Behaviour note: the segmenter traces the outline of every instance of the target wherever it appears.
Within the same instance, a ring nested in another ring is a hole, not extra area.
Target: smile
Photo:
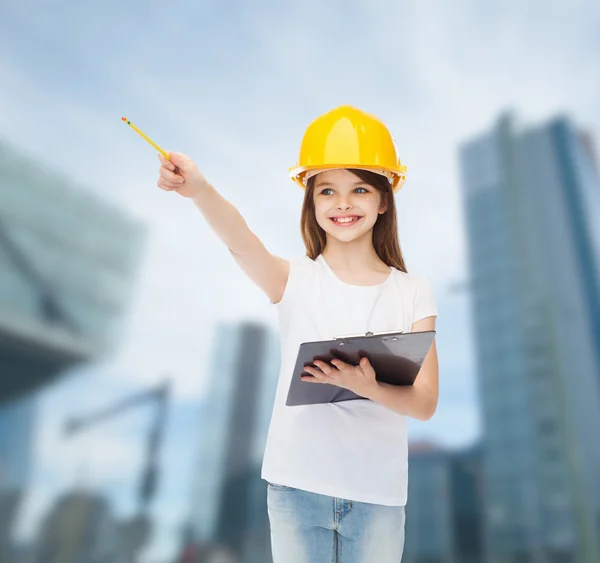
[[[359,221],[363,217],[359,216],[349,216],[345,217],[330,217],[330,220],[339,226],[344,227],[350,226],[354,224]]]

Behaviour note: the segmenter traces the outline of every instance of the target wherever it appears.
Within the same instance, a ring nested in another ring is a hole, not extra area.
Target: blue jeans
[[[267,501],[271,532],[271,545],[274,563],[400,563],[404,545],[405,510],[402,506],[385,506],[351,501],[312,493],[297,489],[269,483]]]

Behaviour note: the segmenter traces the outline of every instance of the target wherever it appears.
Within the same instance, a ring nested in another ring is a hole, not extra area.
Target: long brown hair
[[[385,213],[379,215],[373,229],[372,241],[374,249],[381,260],[387,265],[407,273],[406,267],[399,242],[396,211],[394,196],[389,180],[384,176],[367,170],[357,169],[348,169],[367,184],[381,192],[382,202],[387,202],[387,208]],[[313,260],[322,253],[326,245],[326,234],[316,220],[313,196],[317,174],[308,179],[303,203],[301,217],[301,232],[306,249],[307,256]]]

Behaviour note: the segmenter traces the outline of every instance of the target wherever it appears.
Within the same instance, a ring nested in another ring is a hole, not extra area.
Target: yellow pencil
[[[151,145],[161,153],[166,159],[170,160],[168,153],[161,148],[146,135],[142,132],[125,117],[122,117],[122,121],[126,122],[131,128],[135,131]]]

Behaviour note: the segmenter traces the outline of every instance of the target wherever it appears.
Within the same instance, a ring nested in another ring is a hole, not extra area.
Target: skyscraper
[[[4,405],[0,407],[0,491],[24,489],[31,471],[33,452],[33,442],[32,444],[36,407],[36,401],[30,397]]]
[[[202,437],[196,487],[193,497],[193,521],[197,537],[203,542],[214,542],[242,553],[251,545],[260,552],[265,547],[260,538],[267,542],[266,488],[262,495],[264,484],[260,479],[260,464],[274,396],[279,365],[279,343],[267,328],[260,324],[248,322],[232,325],[220,325],[217,330],[212,356],[211,382],[203,415]]]
[[[481,522],[484,503],[483,492],[482,459],[482,451],[481,444],[449,452],[450,490],[451,501],[450,499],[453,545],[456,560],[462,563],[482,563],[484,559],[483,540],[483,527]]]
[[[32,467],[33,455],[33,435],[36,405],[34,399],[26,398],[9,404],[0,405],[0,563],[11,560],[11,553],[13,549],[11,533],[17,517],[20,504],[27,488]]]
[[[409,446],[409,476],[408,503],[406,507],[405,542],[404,552],[402,560],[408,563],[458,563],[454,551],[454,539],[452,533],[452,516],[449,454],[446,450],[433,444],[412,442]]]
[[[406,511],[406,533],[403,563],[483,563],[481,515],[483,502],[481,484],[481,449],[479,445],[465,449],[449,450],[428,442],[410,442],[409,447],[409,499]]]
[[[505,114],[491,131],[465,143],[460,152],[462,180],[467,222],[469,262],[480,393],[484,425],[485,527],[486,546],[491,562],[561,562],[594,563],[600,560],[600,444],[596,429],[600,427],[600,263],[600,186],[588,143],[567,118],[561,117],[535,128],[519,129],[512,118]]]

